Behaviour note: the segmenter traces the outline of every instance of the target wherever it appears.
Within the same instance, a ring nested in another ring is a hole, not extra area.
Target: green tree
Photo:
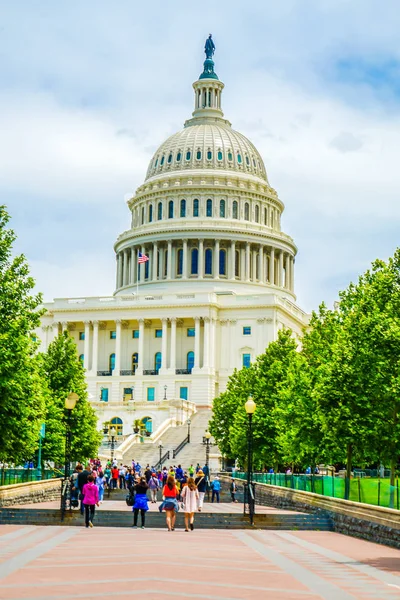
[[[42,299],[40,294],[33,295],[34,280],[29,274],[29,268],[25,257],[21,255],[12,258],[12,247],[17,235],[7,227],[10,218],[5,207],[0,205],[0,429],[2,433],[0,437],[0,460],[19,462],[32,456],[38,444],[39,431],[44,412],[44,401],[38,362],[35,354],[38,344],[32,332],[40,325],[41,312],[39,308]]]
[[[67,332],[63,332],[50,344],[47,352],[43,357],[43,367],[49,392],[49,401],[47,406],[46,423],[46,435],[43,445],[43,458],[63,462],[65,450],[65,413],[64,406],[65,400],[69,393],[74,392],[80,397],[71,415],[71,428],[72,432],[71,455],[71,460],[83,460],[97,455],[102,436],[97,430],[97,417],[88,400],[87,389],[83,367],[77,353],[76,344]]]

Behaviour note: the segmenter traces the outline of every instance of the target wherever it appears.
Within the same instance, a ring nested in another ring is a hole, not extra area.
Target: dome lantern
[[[215,51],[215,45],[212,39],[212,34],[209,34],[205,44],[205,50],[206,58],[203,67],[203,71],[196,82],[194,82],[193,86],[195,93],[195,109],[192,114],[194,118],[223,118],[223,113],[221,107],[221,95],[224,85],[219,79],[214,70],[214,61],[211,59]]]

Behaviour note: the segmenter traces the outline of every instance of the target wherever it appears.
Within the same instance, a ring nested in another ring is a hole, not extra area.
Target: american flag
[[[138,264],[141,264],[147,262],[149,259],[149,257],[144,254],[143,254],[140,252],[138,252]]]

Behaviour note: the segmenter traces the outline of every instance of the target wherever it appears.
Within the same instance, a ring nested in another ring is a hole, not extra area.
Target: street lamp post
[[[209,502],[210,498],[210,486],[209,471],[210,473],[209,465],[210,443],[211,433],[207,430],[205,434],[206,452],[206,473],[207,495],[207,499]]]
[[[159,440],[159,445],[158,443],[159,451],[159,456],[160,470],[161,468],[162,453],[163,447],[162,442],[163,441]]]
[[[111,462],[113,462],[114,456],[115,442],[116,430],[113,426],[110,431],[110,446]]]
[[[190,432],[191,420],[192,419],[188,418],[187,423],[188,427],[187,442],[190,443]]]
[[[246,497],[249,508],[250,524],[253,525],[254,520],[255,506],[254,489],[252,481],[253,477],[253,440],[252,421],[253,415],[256,409],[256,405],[251,395],[249,397],[245,404],[245,409],[248,416],[248,449],[247,472],[247,481],[245,493],[245,503],[244,510],[246,506]]]
[[[167,400],[167,385],[164,385],[164,400]]]
[[[71,415],[72,411],[75,407],[79,398],[78,394],[71,392],[65,400],[66,420],[65,443],[64,477],[62,481],[61,502],[61,520],[63,520],[67,506],[67,499],[69,502],[69,508],[71,508],[70,488],[68,493],[68,487],[70,483],[71,446]]]

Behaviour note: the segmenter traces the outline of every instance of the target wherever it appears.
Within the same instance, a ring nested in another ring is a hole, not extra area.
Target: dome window
[[[177,153],[176,160],[178,162],[182,161],[181,160],[182,155],[180,151]]]
[[[234,219],[238,219],[238,203],[237,201],[233,201],[232,208],[232,216]]]
[[[181,247],[177,252],[177,276],[181,276],[183,271],[183,250]]]
[[[182,199],[180,203],[180,216],[181,218],[186,217],[186,200],[184,199]]]
[[[212,160],[212,152],[213,151],[209,150],[207,152],[207,160]]]
[[[168,204],[168,218],[170,219],[174,217],[174,204],[173,200],[170,200]]]
[[[225,218],[226,214],[225,207],[225,201],[226,200],[222,199],[220,201],[220,218]]]
[[[223,154],[221,150],[219,150],[217,156],[218,160],[221,161],[223,160]]]
[[[149,206],[149,222],[152,222],[153,220],[153,206],[151,203]]]
[[[198,150],[196,154],[196,158],[197,160],[201,160],[202,155],[201,150]]]
[[[199,217],[199,201],[198,199],[194,199],[193,202],[193,217]]]
[[[207,248],[205,252],[205,274],[208,275],[212,275],[212,249],[208,248]]]
[[[231,161],[233,160],[233,156],[231,151],[229,151],[228,154],[228,161],[232,162]]]
[[[191,252],[191,274],[193,275],[197,275],[198,273],[198,250],[197,248],[193,248]]]
[[[221,249],[219,253],[219,275],[226,276],[226,251],[225,249]]]
[[[246,202],[244,208],[244,219],[248,221],[250,220],[249,211],[249,203]]]
[[[212,199],[207,199],[206,208],[206,216],[208,217],[212,217],[213,209],[213,204]]]
[[[162,214],[163,212],[163,207],[162,202],[159,202],[158,205],[158,212],[157,216],[158,220],[162,220],[163,216]]]
[[[161,167],[162,166],[163,166],[165,158],[163,155],[160,162]]]
[[[250,161],[248,156],[246,155],[245,159],[246,161],[246,165],[249,166],[250,166]]]
[[[168,164],[171,164],[172,163],[172,159],[173,157],[171,152],[168,157]]]
[[[186,160],[189,161],[191,160],[191,153],[189,149],[186,153]]]
[[[158,165],[158,157],[155,162],[154,168],[156,168]]]
[[[238,164],[241,164],[242,162],[242,158],[240,154],[237,155],[237,160]]]
[[[254,158],[254,156],[252,160],[254,168],[256,168],[256,162]]]
[[[256,205],[255,210],[255,220],[258,224],[259,223],[260,217],[260,210],[258,205]]]

